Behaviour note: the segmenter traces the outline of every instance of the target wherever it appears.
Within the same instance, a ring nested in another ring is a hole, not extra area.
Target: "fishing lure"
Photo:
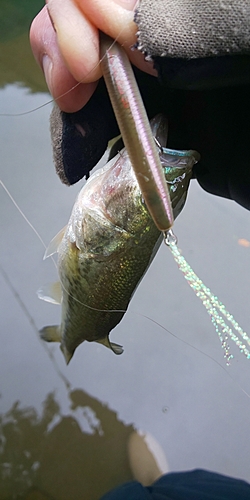
[[[127,151],[145,202],[150,213],[157,227],[161,231],[165,231],[171,228],[174,220],[171,202],[168,187],[166,183],[155,142],[152,134],[149,122],[131,66],[130,62],[123,48],[116,42],[114,43],[111,38],[100,32],[100,41],[101,65],[105,82],[107,87],[113,108],[122,136]]]

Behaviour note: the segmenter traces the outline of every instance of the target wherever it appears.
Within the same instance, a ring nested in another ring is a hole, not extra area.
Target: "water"
[[[39,340],[37,330],[46,324],[57,324],[60,318],[60,308],[38,300],[35,292],[42,284],[56,280],[56,269],[50,260],[42,261],[44,248],[1,187],[0,206],[1,347],[0,352],[0,500],[20,498],[35,499],[52,498],[57,500],[82,499],[96,500],[109,489],[132,478],[127,459],[127,440],[133,429],[141,429],[152,434],[161,444],[165,452],[171,471],[204,468],[250,481],[249,458],[249,426],[250,400],[243,391],[250,393],[249,362],[233,347],[234,359],[230,367],[226,368],[220,343],[205,311],[181,275],[168,249],[163,245],[132,301],[128,313],[110,336],[112,340],[124,346],[124,355],[117,357],[101,345],[84,343],[78,347],[71,364],[67,368],[58,345],[46,345]],[[246,331],[250,331],[248,308],[250,247],[238,245],[241,238],[250,241],[249,212],[232,202],[208,195],[193,180],[186,206],[175,226],[180,248],[196,272],[225,304]],[[0,117],[0,133],[1,151],[0,177],[24,212],[47,244],[68,220],[71,208],[82,183],[69,189],[62,185],[54,173],[48,125],[50,105],[32,114],[21,117]],[[37,106],[50,99],[46,93],[31,93],[25,86],[15,84],[9,73],[0,92],[0,112],[22,112]],[[33,87],[41,91],[44,85],[38,71],[32,65],[32,78],[15,74],[15,82],[36,82]],[[147,319],[144,315],[153,319],[173,334]]]

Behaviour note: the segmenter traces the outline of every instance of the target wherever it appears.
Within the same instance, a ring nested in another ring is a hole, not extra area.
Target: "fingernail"
[[[137,1],[139,0],[111,0],[115,3],[119,5],[125,9],[130,11],[134,10],[134,9],[139,2]]]
[[[46,54],[43,56],[42,63],[43,69],[47,85],[49,89],[51,94],[52,94],[52,77],[53,63],[50,57]]]
[[[53,26],[54,31],[56,31],[53,19],[52,18],[48,5],[47,3],[47,12],[51,22],[52,28]]]

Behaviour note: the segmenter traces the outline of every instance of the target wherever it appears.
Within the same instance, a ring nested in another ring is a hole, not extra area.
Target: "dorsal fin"
[[[37,292],[39,299],[55,304],[59,304],[59,306],[62,302],[62,289],[60,281],[52,283],[46,284],[39,288]]]
[[[46,341],[47,342],[61,342],[61,333],[60,326],[56,325],[51,325],[53,326],[47,326],[39,330],[40,337],[41,339]]]

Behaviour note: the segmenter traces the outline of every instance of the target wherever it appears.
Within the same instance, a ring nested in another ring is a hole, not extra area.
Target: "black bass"
[[[103,168],[94,173],[81,190],[76,201],[67,227],[53,239],[47,250],[45,258],[58,251],[58,269],[60,282],[40,289],[38,293],[39,298],[56,303],[62,303],[61,325],[45,327],[40,331],[41,338],[47,341],[59,341],[67,364],[69,362],[77,346],[85,340],[98,342],[110,348],[117,354],[123,353],[122,347],[109,341],[109,332],[121,321],[136,288],[154,257],[162,241],[162,234],[155,225],[144,202],[128,155],[125,148]],[[172,152],[163,148],[159,148],[161,162],[169,188],[174,217],[180,213],[185,202],[193,165],[197,160],[197,152]],[[165,145],[167,132],[165,119],[160,114],[150,122],[157,143]]]

